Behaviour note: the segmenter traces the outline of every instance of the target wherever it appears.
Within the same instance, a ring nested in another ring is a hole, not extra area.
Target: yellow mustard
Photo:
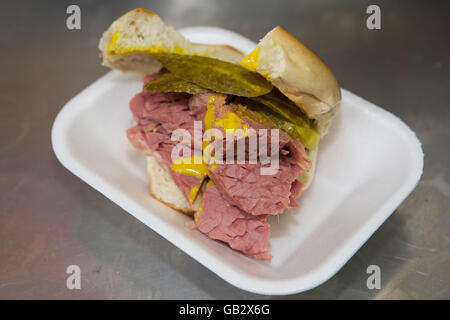
[[[197,186],[193,186],[190,191],[189,195],[189,199],[191,203],[193,203],[198,193],[200,185],[195,185]]]
[[[196,221],[194,222],[198,222],[200,216],[202,211],[203,211],[203,209],[201,205],[199,205],[199,209],[198,210],[195,214],[194,220]]]
[[[198,155],[194,155],[189,158],[180,158],[176,159],[172,165],[172,170],[178,173],[194,176],[202,176],[207,175],[208,171],[207,170],[207,164],[203,161],[203,157]]]
[[[223,128],[226,134],[229,135],[234,135],[238,129],[240,129],[242,123],[242,119],[235,113],[230,111],[227,111],[225,117],[220,119],[216,120],[215,125]],[[249,125],[245,124],[242,127],[242,132],[243,136],[247,136],[248,134],[248,126]]]
[[[215,125],[224,129],[225,133],[232,134],[234,134],[240,127],[242,122],[241,118],[237,116],[234,112],[228,111],[227,110],[225,117],[220,119],[216,120]]]
[[[259,56],[260,48],[258,45],[255,49],[240,62],[241,65],[247,69],[253,71],[255,71],[259,64]]]
[[[171,49],[163,47],[159,45],[155,44],[150,47],[146,46],[137,46],[121,47],[119,44],[120,33],[118,30],[113,33],[111,41],[107,48],[107,53],[110,57],[110,55],[120,55],[133,52],[138,52],[159,53],[163,53],[168,52],[180,54],[186,54],[186,50],[180,47],[181,46],[176,46]]]
[[[216,96],[212,96],[208,99],[207,106],[207,111],[205,114],[204,123],[205,121],[205,130],[207,130],[211,128],[215,120],[215,105],[214,103],[216,98],[214,97]]]

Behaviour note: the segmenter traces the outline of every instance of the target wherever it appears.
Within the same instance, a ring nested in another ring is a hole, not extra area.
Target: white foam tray
[[[423,156],[420,143],[413,132],[399,118],[377,106],[343,89],[343,97],[340,112],[328,134],[321,143],[315,179],[311,187],[299,200],[301,208],[271,219],[272,235],[271,239],[273,259],[271,263],[249,259],[218,242],[209,239],[197,231],[186,229],[185,224],[190,218],[163,205],[149,196],[145,159],[128,141],[124,132],[134,123],[128,107],[130,99],[141,90],[142,84],[139,77],[112,71],[99,79],[73,98],[63,107],[55,120],[52,130],[52,141],[54,152],[59,160],[66,168],[179,248],[228,282],[242,289],[256,293],[282,295],[304,291],[323,283],[337,272],[390,215],[414,188],[422,174]],[[208,43],[223,43],[231,45],[247,53],[254,49],[255,43],[239,35],[223,29],[206,27],[194,27],[181,30],[184,35],[193,41]]]

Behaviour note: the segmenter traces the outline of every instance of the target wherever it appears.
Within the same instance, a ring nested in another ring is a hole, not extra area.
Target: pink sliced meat
[[[137,125],[127,130],[127,136],[132,145],[142,153],[147,155],[151,153],[151,149],[147,143],[144,133],[141,128]]]
[[[245,164],[226,162],[226,155],[228,151],[235,147],[238,139],[246,139],[246,151],[250,154],[258,154],[258,143],[255,150],[250,150],[247,137],[235,137],[231,144],[224,144],[224,163],[212,166],[209,169],[211,176],[224,198],[244,211],[253,215],[274,215],[282,213],[286,208],[299,207],[295,201],[301,190],[301,185],[296,179],[303,171],[309,169],[311,163],[306,155],[306,151],[301,143],[292,139],[289,135],[275,127],[269,120],[254,112],[241,106],[230,104],[215,105],[215,119],[223,119],[230,111],[241,118],[241,129],[245,125],[264,138],[267,143],[267,151],[270,156],[270,148],[271,136],[274,130],[278,130],[279,142],[277,148],[279,152],[279,169],[272,175],[261,174],[261,168],[268,165],[263,165],[260,158],[256,164],[249,163],[247,154]],[[221,126],[213,125],[213,128],[220,130],[225,137],[226,132]]]
[[[298,182],[296,179],[302,170],[298,165],[291,163],[287,158],[280,158],[279,168],[274,175],[260,175],[262,163],[252,164],[220,164],[210,170],[211,177],[224,197],[233,204],[252,215],[273,215],[282,213],[286,208],[295,207],[295,199],[298,195]]]
[[[171,175],[173,178],[176,184],[184,194],[185,198],[189,201],[190,191],[195,186],[199,186],[205,178],[204,176],[193,176],[180,173],[170,170]],[[172,149],[175,145],[175,142],[171,141],[170,142],[170,138],[165,141],[159,144],[159,146],[155,149],[160,155],[165,163],[168,164],[169,168],[172,166],[172,162],[171,155]]]
[[[278,132],[278,148],[280,156],[285,156],[290,158],[295,163],[301,167],[303,171],[308,170],[311,166],[311,162],[304,147],[301,142],[294,139],[285,132],[274,126],[274,124],[267,118],[244,106],[231,103],[232,104],[225,104],[225,99],[222,94],[215,104],[215,119],[221,119],[226,117],[227,113],[232,112],[241,119],[241,130],[245,127],[249,129],[253,129],[259,136],[263,136],[265,141],[267,141],[267,152],[270,156],[271,145],[270,147],[272,132]],[[201,100],[205,105],[206,109],[207,97],[213,94],[203,94],[204,98],[197,100],[199,104]],[[220,130],[225,138],[226,132],[223,127],[215,125],[211,127]],[[247,154],[249,152],[248,143],[246,145]],[[250,152],[257,152],[257,150],[251,150]],[[224,150],[226,150],[226,146],[224,145]]]
[[[201,120],[204,116],[193,113],[189,106],[189,102],[191,95],[183,93],[170,93],[150,92],[143,88],[142,92],[137,94],[130,102],[130,109],[137,123],[135,126],[127,130],[127,136],[133,146],[143,153],[148,155],[153,151],[158,152],[162,159],[164,165],[168,168],[175,182],[189,202],[191,188],[200,185],[205,176],[192,176],[174,172],[171,168],[173,162],[171,158],[172,149],[179,141],[171,141],[171,135],[174,129],[186,129],[194,138],[194,120]],[[144,77],[144,84],[160,75],[159,74],[155,74]],[[191,143],[193,147],[193,141]]]
[[[202,210],[196,214],[195,224],[200,231],[208,235],[210,238],[224,242],[232,248],[241,252],[250,257],[261,260],[271,260],[269,239],[270,235],[270,226],[266,220],[267,216],[253,216],[234,206],[224,199],[218,189],[213,185],[208,185],[204,193],[201,206]]]
[[[192,138],[188,142],[193,154],[193,147],[201,144],[194,144],[194,138],[203,138],[194,134],[194,121],[204,121],[208,101],[213,95],[217,98],[214,103],[216,120],[222,118],[230,111],[238,114],[242,121],[241,128],[245,125],[258,133],[260,129],[267,129],[268,150],[270,150],[270,140],[273,130],[277,130],[279,134],[279,169],[272,175],[261,175],[261,168],[269,165],[259,161],[255,164],[224,163],[210,166],[209,173],[214,183],[207,186],[202,197],[202,208],[196,215],[195,226],[211,238],[222,242],[250,257],[262,260],[270,260],[270,226],[267,222],[268,215],[280,214],[287,208],[299,207],[295,200],[301,193],[302,185],[296,178],[305,170],[310,169],[311,163],[302,144],[295,140],[258,114],[240,105],[226,104],[229,100],[227,95],[214,93],[198,94],[150,92],[144,89],[130,101],[130,109],[136,121],[136,125],[127,130],[127,136],[134,147],[144,154],[158,153],[161,157],[163,164],[168,168],[175,182],[188,201],[191,188],[201,184],[205,177],[196,177],[171,171],[172,164],[171,153],[178,141],[171,141],[171,135],[175,129],[186,129]],[[246,139],[247,160],[251,152],[258,153],[259,144],[256,150],[248,150],[248,138],[237,138],[230,143],[233,148],[238,139]],[[145,76],[144,83],[156,78],[160,73]],[[226,160],[226,149],[231,146],[224,145],[224,160]],[[225,137],[225,131],[219,126],[212,126],[222,131]]]
[[[291,184],[291,188],[290,193],[291,193],[290,198],[290,206],[293,208],[298,208],[299,206],[295,200],[296,199],[300,196],[303,185],[300,181],[296,180]]]

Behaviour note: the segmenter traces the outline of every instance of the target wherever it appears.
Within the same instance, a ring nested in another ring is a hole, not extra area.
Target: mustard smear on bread
[[[170,53],[168,52],[179,54],[186,54],[186,50],[176,45],[174,48],[169,48],[165,47],[155,44],[150,47],[146,46],[132,46],[122,47],[119,43],[120,36],[120,32],[118,30],[113,33],[110,43],[107,48],[107,53],[109,56],[114,55],[121,55],[134,52],[147,52],[151,54],[162,53]]]
[[[249,70],[254,71],[255,71],[259,64],[259,53],[260,49],[258,45],[255,49],[240,62],[241,65]]]

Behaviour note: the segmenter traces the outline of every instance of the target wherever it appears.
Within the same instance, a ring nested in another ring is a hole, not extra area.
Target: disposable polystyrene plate
[[[52,142],[55,153],[61,163],[69,170],[182,250],[228,282],[242,289],[261,294],[288,294],[304,291],[323,283],[338,271],[390,215],[413,189],[421,176],[423,165],[423,155],[420,143],[413,132],[396,116],[343,89],[341,109],[328,134],[321,143],[315,179],[309,190],[299,199],[300,208],[270,220],[272,233],[271,239],[273,259],[270,263],[250,259],[207,237],[195,230],[188,230],[184,225],[190,218],[163,205],[149,196],[145,158],[128,143],[125,132],[134,123],[128,107],[129,101],[142,87],[141,78],[113,71],[97,80],[67,103],[58,114],[52,129]],[[186,37],[195,42],[229,44],[248,54],[254,47],[255,43],[235,33],[222,29],[206,27],[196,27],[180,30]]]

